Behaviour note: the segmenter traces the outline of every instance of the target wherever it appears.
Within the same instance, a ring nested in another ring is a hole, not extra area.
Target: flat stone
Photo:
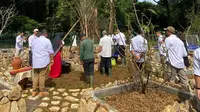
[[[40,96],[36,96],[34,97],[30,96],[26,99],[33,100],[34,100],[34,101],[40,98],[38,97]]]
[[[97,107],[98,104],[96,104],[98,103],[90,100],[88,100],[87,106],[86,106],[88,111],[94,112]]]
[[[20,112],[20,111],[18,107],[18,105],[16,101],[12,101],[11,105],[11,109],[10,112]]]
[[[104,87],[112,87],[114,85],[110,82]]]
[[[70,103],[68,102],[62,102],[61,108],[62,107],[68,107]]]
[[[56,106],[53,106],[49,108],[50,111],[57,112],[60,110],[60,107]]]
[[[53,99],[56,100],[61,100],[63,98],[58,96],[53,96]]]
[[[63,99],[73,102],[78,102],[80,100],[76,98],[71,96],[68,96]]]
[[[101,88],[100,87],[96,87],[95,90],[100,90]]]
[[[7,97],[10,91],[11,90],[3,89],[5,90],[1,90],[1,91],[3,94],[3,96]]]
[[[0,100],[4,97],[3,93],[0,91]]]
[[[38,106],[41,107],[47,107],[48,105],[48,103],[44,102],[43,102]]]
[[[10,102],[7,103],[3,105],[0,105],[0,112],[10,112],[11,104]]]
[[[17,86],[11,90],[8,96],[8,99],[12,101],[16,101],[20,99],[21,97],[21,92],[22,90],[20,86],[19,85]],[[12,105],[12,104],[11,103],[11,105]]]
[[[107,112],[109,111],[105,108],[101,106],[97,109],[97,111],[95,112]]]
[[[54,91],[53,94],[54,95],[59,95],[59,92]]]
[[[64,96],[68,96],[68,93],[65,92],[61,95]]]
[[[42,101],[49,101],[51,99],[49,97],[46,97],[42,98]]]
[[[3,97],[1,100],[0,105],[3,105],[9,102],[9,99],[7,97]]]
[[[30,91],[31,94],[33,91],[33,89],[28,90]]]
[[[16,103],[18,103],[19,111],[22,112],[26,112],[26,103],[25,99],[22,99],[22,98]]]
[[[61,88],[56,90],[59,92],[63,92],[67,90],[65,89]]]
[[[71,107],[69,108],[73,109],[77,109],[79,105],[80,104],[71,104]]]
[[[43,112],[43,109],[39,108],[38,108],[33,112]]]
[[[21,93],[26,94],[28,93],[28,90],[22,90],[24,91]]]
[[[21,97],[24,98],[28,96],[28,94],[22,94]]]
[[[67,111],[69,107],[65,107],[61,109],[61,112],[67,112]]]
[[[53,105],[57,105],[60,104],[60,101],[51,101],[52,106]]]
[[[69,92],[79,92],[81,90],[79,89],[70,89]]]
[[[72,96],[76,96],[74,97],[78,96],[79,93],[77,91],[76,93],[72,93]]]
[[[56,88],[53,87],[48,90],[51,91],[52,91]]]

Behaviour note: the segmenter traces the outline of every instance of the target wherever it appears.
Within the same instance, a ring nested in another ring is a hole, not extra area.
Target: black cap
[[[85,34],[81,34],[80,37],[81,38],[87,35]]]

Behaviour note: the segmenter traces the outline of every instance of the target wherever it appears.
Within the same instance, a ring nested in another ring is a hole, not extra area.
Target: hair
[[[144,34],[144,33],[143,29],[138,29],[137,32],[137,34]]]
[[[106,30],[103,30],[102,33],[103,37],[105,35],[107,35],[107,34]]]
[[[177,31],[177,37],[182,40],[185,40],[185,34],[184,36],[183,32],[179,31],[178,33]]]
[[[48,33],[47,30],[42,30],[41,33],[41,35],[47,34]]]

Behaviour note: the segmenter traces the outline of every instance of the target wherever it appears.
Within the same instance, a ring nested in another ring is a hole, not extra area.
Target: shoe
[[[89,81],[89,76],[85,76],[85,80],[87,84],[88,84],[90,80]]]
[[[38,92],[36,91],[32,91],[32,97],[33,97],[37,96]]]
[[[39,97],[46,97],[49,93],[45,91],[46,92],[41,92],[39,93]]]
[[[110,68],[108,68],[108,74],[111,79],[112,76],[112,69]]]

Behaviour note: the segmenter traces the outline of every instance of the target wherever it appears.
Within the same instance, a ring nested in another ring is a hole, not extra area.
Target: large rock
[[[20,112],[20,111],[18,107],[18,105],[16,101],[12,101],[11,105],[11,109],[10,112]]]
[[[79,112],[95,112],[95,109],[96,111],[99,106],[100,105],[96,102],[90,100],[89,99],[87,103],[85,99],[81,99],[79,104],[78,111]]]
[[[20,99],[18,102],[19,111],[22,112],[26,112],[26,103],[25,99]]]
[[[10,92],[8,96],[8,99],[12,101],[16,101],[20,99],[21,98],[22,90],[20,86],[16,86],[18,87],[13,88]]]
[[[11,106],[10,102],[7,103],[3,105],[0,105],[0,112],[10,112],[10,108]]]
[[[39,108],[38,108],[33,112],[43,112],[43,109]]]
[[[78,102],[80,100],[76,98],[71,96],[68,96],[63,99],[73,102]]]
[[[10,90],[5,89],[0,91],[4,94],[2,95],[6,97],[9,95],[10,91]]]
[[[95,112],[108,112],[108,111],[105,107],[101,106],[97,109],[97,111]]]
[[[0,105],[3,105],[9,102],[9,99],[7,97],[3,97],[1,100]]]
[[[0,91],[0,100],[4,97],[3,93]]]

